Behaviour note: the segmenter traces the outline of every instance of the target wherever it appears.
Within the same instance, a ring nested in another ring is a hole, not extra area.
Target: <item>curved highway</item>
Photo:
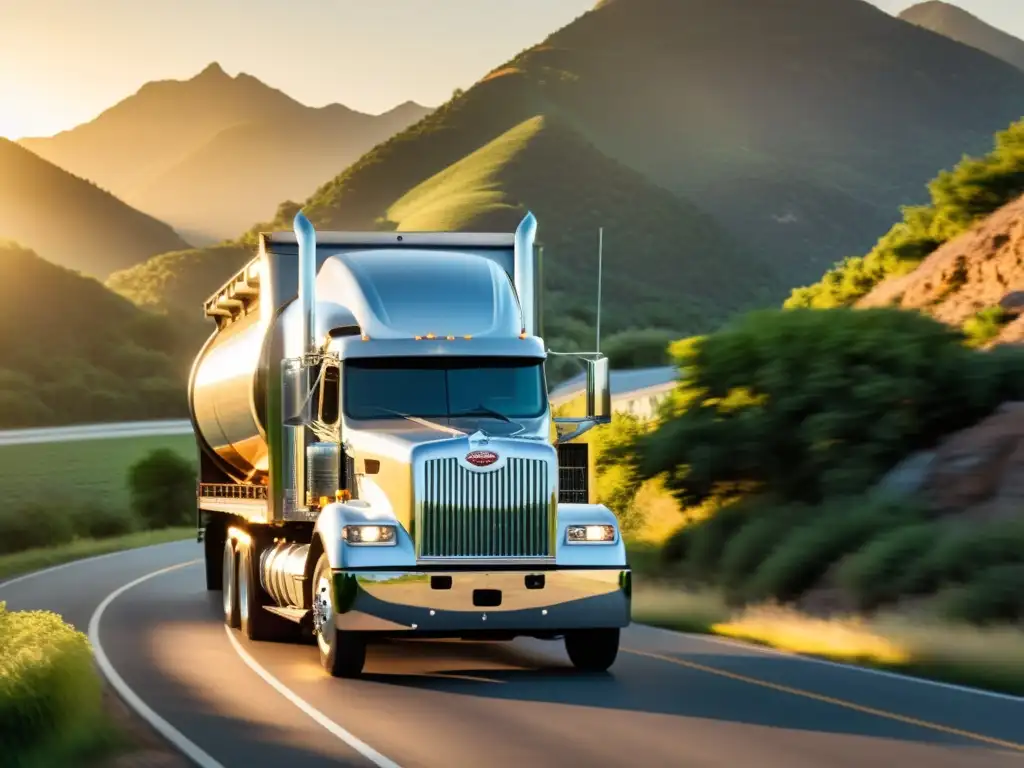
[[[277,766],[362,766],[462,768],[527,766],[755,766],[759,768],[821,768],[831,766],[1024,766],[1024,700],[802,659],[723,641],[634,626],[625,633],[623,651],[609,675],[587,676],[572,671],[560,644],[519,640],[515,644],[406,641],[371,647],[364,680],[332,679],[320,670],[315,647],[248,642],[223,626],[217,594],[205,592],[199,544],[179,542],[81,561],[0,583],[0,598],[12,609],[50,609],[91,635],[101,667],[123,698],[202,768]]]

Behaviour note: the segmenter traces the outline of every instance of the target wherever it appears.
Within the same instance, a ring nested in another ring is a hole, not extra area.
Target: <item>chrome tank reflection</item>
[[[211,449],[230,466],[239,480],[251,481],[266,473],[268,466],[268,453],[262,427],[263,398],[259,395],[263,390],[261,361],[267,329],[257,313],[253,313],[212,336],[197,360],[189,391],[194,426]]]
[[[213,335],[197,358],[189,390],[194,428],[239,481],[261,482],[269,473],[269,459],[266,417],[269,377],[281,377],[280,358],[302,354],[302,306],[293,299],[278,316],[265,317],[263,311],[255,311],[233,322]],[[329,330],[353,325],[355,321],[348,309],[330,301],[316,302],[313,337],[323,337]]]

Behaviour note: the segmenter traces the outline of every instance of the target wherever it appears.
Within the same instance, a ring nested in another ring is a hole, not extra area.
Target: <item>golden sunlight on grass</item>
[[[730,612],[718,594],[711,591],[686,591],[678,587],[642,581],[634,586],[632,612],[634,621],[681,631],[708,632],[713,624],[729,620]]]
[[[901,616],[885,616],[873,622],[876,631],[907,649],[911,657],[910,670],[932,677],[938,671],[944,679],[965,684],[984,686],[1024,695],[1024,626],[1008,626],[985,628],[944,624],[934,620]]]
[[[684,632],[713,634],[825,659],[888,669],[902,673],[1024,696],[1024,626],[1010,626],[987,628],[952,624],[925,616],[893,615],[865,618],[856,616],[825,618],[814,617],[785,606],[761,605],[734,613],[716,590],[688,591],[671,582],[651,582],[640,576],[633,592],[633,621]]]
[[[901,665],[912,661],[911,652],[899,643],[879,634],[863,620],[857,617],[823,619],[805,615],[789,608],[768,605],[751,608],[726,621],[714,623],[711,628],[714,633],[737,639],[767,644],[780,649],[843,661],[863,662],[887,665]]]

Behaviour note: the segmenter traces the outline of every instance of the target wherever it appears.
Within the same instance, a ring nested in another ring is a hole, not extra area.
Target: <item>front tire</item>
[[[332,571],[326,554],[322,554],[315,569],[313,583],[313,617],[314,631],[322,665],[333,677],[352,678],[360,675],[365,664],[366,652],[366,638],[358,633],[336,629],[335,619]]]
[[[570,660],[577,669],[588,672],[606,672],[614,663],[618,654],[620,639],[620,628],[577,630],[568,632],[565,636],[565,647]]]
[[[240,627],[240,614],[239,597],[237,577],[238,573],[238,560],[235,542],[230,538],[226,538],[224,542],[222,561],[222,584],[224,621],[229,628],[236,629]]]

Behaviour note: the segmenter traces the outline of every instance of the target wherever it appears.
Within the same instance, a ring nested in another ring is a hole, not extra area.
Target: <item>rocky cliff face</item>
[[[910,274],[885,281],[857,303],[858,307],[895,306],[923,311],[944,322],[960,326],[980,313],[999,315],[999,332],[988,343],[1019,342],[1024,341],[1024,264],[1024,196],[1008,204],[967,232],[942,246]]]
[[[932,451],[914,454],[890,473],[882,483],[882,487],[904,493],[913,493],[924,499],[939,513],[952,514],[983,522],[1019,517],[1024,519],[1024,402],[1005,403],[993,414],[975,426],[949,436]]]

